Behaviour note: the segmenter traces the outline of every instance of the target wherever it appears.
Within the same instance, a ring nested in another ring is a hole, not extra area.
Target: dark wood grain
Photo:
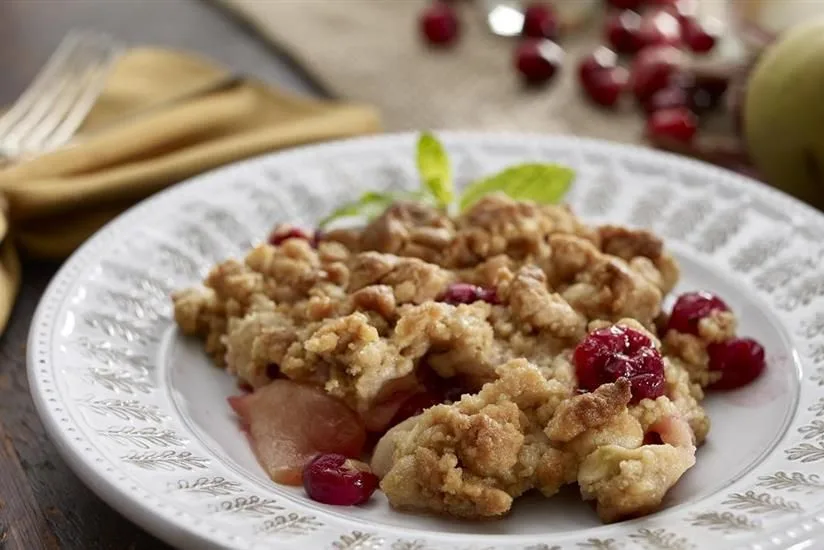
[[[69,549],[88,550],[160,550],[168,547],[126,520],[87,489],[68,468],[48,439],[29,395],[25,364],[25,342],[31,318],[37,302],[59,265],[26,261],[24,265],[24,284],[8,328],[0,340],[0,509],[0,549],[5,550]],[[25,87],[64,35],[72,28],[92,28],[107,31],[130,43],[147,43],[197,51],[216,59],[242,73],[253,74],[291,89],[308,93],[320,93],[289,62],[274,54],[271,48],[251,34],[249,30],[210,4],[194,0],[0,0],[0,103],[12,101]]]

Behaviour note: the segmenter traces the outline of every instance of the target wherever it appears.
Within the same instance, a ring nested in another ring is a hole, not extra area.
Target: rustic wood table
[[[0,546],[1,550],[74,549],[93,550],[97,549],[128,550],[170,548],[125,519],[86,488],[69,469],[47,437],[30,399],[25,364],[25,343],[30,322],[39,298],[59,265],[25,260],[23,287],[7,330],[0,340],[0,521]],[[0,0],[0,104],[9,103],[17,97],[65,34],[74,27],[104,30],[129,43],[160,45],[196,51],[209,56],[243,73],[252,74],[290,89],[312,94],[321,93],[286,57],[258,39],[251,30],[220,9],[202,0]]]

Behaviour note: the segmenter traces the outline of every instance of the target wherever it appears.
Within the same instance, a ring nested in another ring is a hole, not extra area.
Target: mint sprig
[[[422,186],[418,192],[365,192],[358,200],[341,206],[321,221],[319,227],[324,227],[333,221],[344,218],[361,217],[370,220],[378,216],[391,204],[399,200],[414,200],[430,202],[449,211],[455,201],[454,184],[449,157],[441,142],[431,133],[423,132],[418,139],[416,151],[416,162]],[[571,168],[552,163],[525,163],[508,167],[500,172],[469,184],[458,197],[457,205],[462,212],[489,193],[500,192],[516,200],[528,200],[541,204],[556,204],[562,200],[574,181],[575,173]]]

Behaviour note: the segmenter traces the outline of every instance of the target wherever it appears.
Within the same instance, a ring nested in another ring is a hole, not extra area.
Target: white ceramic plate
[[[665,510],[645,518],[604,527],[572,491],[552,499],[525,498],[505,520],[475,523],[392,512],[380,492],[365,508],[334,508],[309,501],[300,490],[272,485],[258,466],[224,399],[236,391],[233,380],[210,364],[198,343],[182,338],[170,318],[169,291],[198,281],[216,261],[241,254],[280,220],[310,224],[333,207],[367,189],[417,186],[413,163],[414,135],[386,136],[304,148],[248,161],[202,176],[147,200],[103,229],[65,264],[46,292],[34,318],[28,348],[28,366],[33,396],[47,429],[72,468],[106,501],[149,531],[183,548],[420,550],[463,549],[574,550],[824,549],[824,440],[824,216],[760,184],[713,167],[652,151],[566,137],[444,134],[460,183],[523,160],[559,161],[573,166],[579,174],[570,200],[584,219],[647,226],[664,236],[684,268],[679,290],[709,288],[720,294],[739,315],[741,333],[759,339],[768,350],[769,370],[757,383],[739,392],[712,396],[706,401],[713,423],[708,442],[698,452],[698,462],[667,499]]]

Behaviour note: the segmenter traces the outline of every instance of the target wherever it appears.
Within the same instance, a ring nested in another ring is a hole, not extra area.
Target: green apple
[[[749,153],[756,167],[770,185],[787,192],[819,208],[824,210],[824,17],[800,25],[789,30],[763,53],[748,80],[744,109],[744,132]]]

